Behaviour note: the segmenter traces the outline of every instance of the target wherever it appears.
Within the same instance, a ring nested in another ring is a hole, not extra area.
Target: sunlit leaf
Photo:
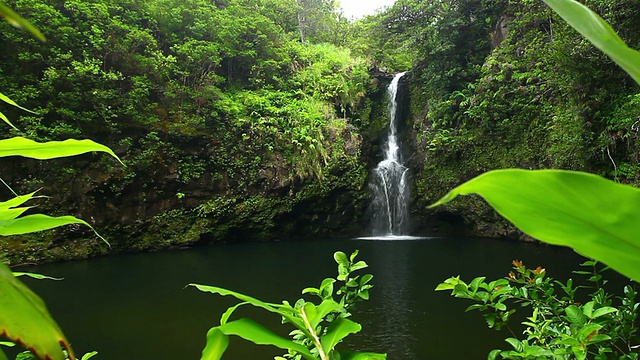
[[[613,307],[606,306],[601,308],[594,310],[592,318],[594,318],[594,319],[605,315],[617,312],[619,310]]]
[[[38,39],[41,41],[46,41],[46,39],[42,33],[36,28],[26,20],[20,16],[10,8],[0,1],[0,16],[4,17],[10,24],[18,28],[24,29],[28,31]]]
[[[339,318],[332,322],[329,326],[326,333],[321,338],[321,343],[325,353],[329,353],[339,342],[347,336],[351,334],[359,332],[362,328],[360,324],[345,318]]]
[[[6,209],[0,208],[0,222],[14,219],[21,215],[27,210],[31,207],[22,207],[20,208]]]
[[[272,345],[287,350],[292,350],[297,352],[308,359],[316,359],[305,346],[282,337],[276,334],[259,324],[249,319],[244,318],[238,320],[232,321],[218,327],[219,330],[226,335],[235,335],[259,345]]]
[[[74,224],[81,224],[90,228],[94,233],[97,236],[108,245],[109,243],[99,234],[94,230],[92,226],[85,221],[72,216],[67,216],[53,217],[42,214],[33,214],[9,220],[0,221],[0,236],[18,235],[36,232],[56,228],[62,226]]]
[[[37,192],[33,192],[31,193],[17,196],[6,201],[2,202],[0,202],[0,209],[7,209],[21,205],[32,198],[35,194]]]
[[[92,351],[92,352],[84,354],[81,359],[82,360],[87,360],[98,354],[98,352],[96,351]]]
[[[349,262],[349,261],[345,253],[340,251],[338,251],[334,253],[334,260],[339,264],[344,266],[348,266]]]
[[[321,304],[317,306],[316,311],[315,317],[312,319],[310,319],[311,327],[316,328],[320,323],[328,314],[333,312],[344,311],[344,307],[338,303],[332,300],[324,300]]]
[[[219,360],[222,356],[228,346],[229,342],[228,336],[224,334],[216,327],[209,330],[207,334],[207,338],[206,345],[202,353],[201,360]]]
[[[544,0],[547,4],[581,34],[612,59],[623,69],[632,76],[634,80],[640,84],[640,52],[629,48],[624,42],[606,22],[598,15],[585,6],[574,0]]]
[[[499,213],[513,223],[524,232],[537,239],[552,244],[570,246],[582,255],[601,261],[617,271],[639,282],[640,280],[640,189],[616,183],[592,174],[558,170],[540,170],[534,171],[510,169],[487,172],[455,188],[431,207],[440,205],[453,200],[456,196],[474,193],[481,195]]]
[[[9,340],[22,344],[33,352],[38,358],[44,359],[65,360],[62,347],[68,351],[71,359],[75,359],[68,343],[62,332],[50,315],[44,303],[39,297],[13,276],[11,270],[5,265],[0,263],[0,309],[11,309],[11,311],[0,311],[0,333]]]
[[[78,155],[89,152],[106,152],[122,163],[122,162],[112,150],[105,146],[89,140],[80,140],[70,139],[62,141],[53,141],[41,143],[28,139],[20,137],[15,137],[8,139],[0,140],[0,157],[13,156],[20,156],[42,160]]]

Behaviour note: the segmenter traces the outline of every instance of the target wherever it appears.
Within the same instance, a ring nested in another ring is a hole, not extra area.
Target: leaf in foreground
[[[17,279],[13,275],[10,269],[0,262],[0,309],[11,309],[11,311],[0,311],[0,333],[5,337],[30,349],[39,358],[45,359],[64,360],[65,358],[62,348],[68,351],[70,359],[75,359],[68,342],[62,332],[49,313],[43,301],[34,293]]]
[[[280,336],[252,320],[246,318],[242,318],[217,327],[224,335],[235,335],[259,345],[271,345],[286,350],[292,350],[302,355],[304,358],[311,359],[315,358],[305,346]]]
[[[38,39],[41,41],[46,41],[44,35],[35,27],[29,22],[23,18],[2,2],[0,0],[0,16],[4,17],[10,24],[18,28],[24,29],[28,31]]]
[[[94,233],[98,237],[109,246],[108,241],[101,236],[90,224],[85,221],[72,216],[67,216],[53,217],[42,214],[33,214],[9,220],[0,221],[0,236],[18,235],[47,230],[67,225],[76,224],[81,224],[89,227]]]
[[[527,234],[537,239],[551,244],[569,246],[584,256],[601,261],[617,271],[635,280],[640,281],[640,195],[640,189],[614,182],[592,174],[559,170],[540,170],[534,171],[514,169],[487,172],[455,188],[432,206],[437,206],[453,200],[456,196],[475,193],[480,195],[499,213]]]
[[[348,319],[344,318],[339,318],[332,322],[327,329],[327,333],[323,335],[321,339],[321,344],[326,354],[333,350],[335,346],[347,336],[351,334],[359,332],[362,328],[361,325]]]
[[[581,34],[618,64],[622,68],[631,75],[636,82],[640,84],[640,52],[634,50],[627,46],[624,42],[615,32],[608,23],[599,16],[584,5],[574,0],[544,0],[547,4]]]
[[[32,140],[21,137],[15,137],[8,139],[0,140],[0,157],[13,156],[20,156],[42,160],[79,155],[89,152],[105,152],[116,158],[121,164],[122,162],[112,150],[108,147],[87,139],[81,140],[70,139],[62,141],[52,141],[40,143]]]

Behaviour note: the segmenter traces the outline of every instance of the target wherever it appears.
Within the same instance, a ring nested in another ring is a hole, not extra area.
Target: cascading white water
[[[395,75],[387,90],[389,98],[389,127],[387,140],[384,150],[384,158],[374,170],[370,186],[373,193],[372,211],[373,215],[373,229],[374,235],[392,235],[405,235],[408,225],[408,189],[407,184],[408,168],[402,164],[401,159],[400,144],[397,137],[397,118],[398,108],[397,95],[399,82],[405,72]]]

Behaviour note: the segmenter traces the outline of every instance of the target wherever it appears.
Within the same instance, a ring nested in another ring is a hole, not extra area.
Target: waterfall
[[[388,236],[405,235],[408,229],[408,188],[407,184],[408,168],[402,164],[400,144],[398,140],[397,127],[398,104],[397,97],[399,80],[405,73],[396,74],[387,90],[389,98],[389,121],[387,141],[384,147],[384,158],[373,171],[370,187],[373,194],[372,208],[373,224],[373,231],[376,236],[384,235]]]

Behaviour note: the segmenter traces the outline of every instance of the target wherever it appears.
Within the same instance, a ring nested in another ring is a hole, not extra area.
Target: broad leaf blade
[[[0,140],[0,157],[13,156],[20,156],[42,160],[78,155],[90,152],[106,152],[122,163],[122,162],[112,150],[105,146],[89,140],[80,140],[70,139],[62,141],[53,141],[41,143],[28,139],[20,137],[15,137],[8,139]]]
[[[629,48],[624,42],[606,22],[598,15],[585,6],[574,0],[544,0],[547,4],[581,34],[618,64],[622,68],[633,77],[634,80],[640,84],[640,52]]]
[[[558,170],[540,170],[534,171],[510,169],[487,172],[455,188],[432,206],[436,206],[450,201],[457,196],[475,193],[481,195],[499,213],[532,237],[551,244],[570,246],[582,255],[601,261],[617,271],[635,280],[640,282],[640,217],[638,212],[640,208],[640,189],[616,183],[592,174]]]
[[[228,346],[229,342],[228,336],[222,333],[219,328],[215,327],[208,331],[206,345],[202,352],[201,360],[219,360],[222,356]]]
[[[344,318],[339,318],[331,323],[328,328],[326,334],[322,336],[321,343],[325,353],[329,353],[339,342],[347,336],[351,334],[359,332],[362,328],[361,325],[348,319]]]
[[[60,360],[65,359],[61,346],[69,352],[71,359],[75,359],[68,343],[62,332],[49,313],[43,301],[34,293],[17,279],[13,275],[10,269],[5,265],[0,263],[0,309],[11,309],[11,311],[0,311],[0,330],[8,339],[22,344],[36,354],[38,358]]]
[[[108,245],[110,244],[89,224],[85,221],[72,216],[67,216],[53,217],[42,214],[33,214],[10,220],[0,221],[0,236],[18,235],[52,229],[62,226],[73,224],[81,224],[90,228],[94,233],[98,237]]]
[[[334,312],[341,311],[345,311],[343,306],[336,302],[332,300],[323,300],[321,304],[317,306],[316,311],[315,317],[312,319],[310,319],[311,327],[316,328],[324,319],[329,313]]]
[[[0,209],[7,209],[21,205],[32,198],[35,193],[36,192],[31,192],[33,193],[17,196],[4,202],[0,202]]]
[[[91,227],[88,223],[72,216],[53,217],[42,214],[35,214],[4,221],[0,221],[0,235],[4,236],[15,235],[30,233],[46,230],[66,225],[75,224],[82,224]]]
[[[309,359],[314,359],[314,357],[311,353],[305,346],[282,337],[276,334],[259,324],[249,319],[244,318],[238,320],[232,321],[218,327],[223,334],[228,335],[235,335],[259,345],[271,345],[282,349],[295,351]]]
[[[21,215],[27,210],[31,207],[20,207],[22,208],[18,208],[6,209],[0,208],[0,222],[14,219]]]

